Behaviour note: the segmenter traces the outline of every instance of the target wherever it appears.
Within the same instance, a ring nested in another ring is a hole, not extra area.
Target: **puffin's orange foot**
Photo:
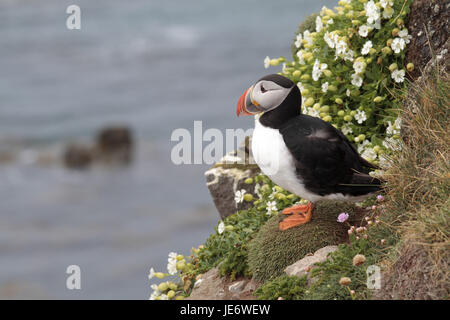
[[[282,221],[281,221],[279,225],[279,229],[282,231],[304,224],[310,221],[312,216],[313,205],[309,202],[306,206],[306,212],[293,212],[292,215],[286,218]]]
[[[310,203],[306,204],[300,204],[292,206],[293,207],[285,208],[282,212],[282,214],[288,215],[293,214],[306,213],[308,210],[310,206]]]

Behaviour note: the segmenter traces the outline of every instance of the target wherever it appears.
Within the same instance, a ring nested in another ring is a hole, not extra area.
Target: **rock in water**
[[[99,159],[105,162],[113,164],[128,164],[132,161],[133,143],[132,133],[130,129],[125,127],[109,127],[100,131],[97,137],[97,155]]]
[[[74,144],[70,144],[65,150],[63,158],[65,166],[69,168],[76,169],[84,169],[91,165],[93,158],[93,151],[91,147]]]
[[[254,198],[257,198],[255,192],[255,184],[246,184],[245,180],[252,178],[260,174],[260,169],[255,163],[251,154],[251,138],[247,137],[239,149],[228,154],[205,173],[207,186],[213,199],[215,205],[222,219],[240,210],[250,209],[253,202],[248,202],[244,201],[239,203],[235,202],[235,195],[237,191],[245,190],[247,194],[252,194]]]

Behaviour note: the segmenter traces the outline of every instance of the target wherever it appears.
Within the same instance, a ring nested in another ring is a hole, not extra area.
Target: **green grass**
[[[302,258],[309,253],[313,253],[317,250],[328,245],[336,245],[347,241],[348,237],[347,232],[347,228],[344,224],[337,222],[337,216],[342,212],[346,212],[356,217],[356,209],[353,204],[338,202],[320,202],[316,206],[313,212],[313,216],[311,221],[303,225],[283,231],[279,231],[279,222],[282,217],[281,214],[272,218],[264,225],[250,244],[249,249],[248,261],[251,272],[256,279],[265,281],[281,275],[286,267]]]

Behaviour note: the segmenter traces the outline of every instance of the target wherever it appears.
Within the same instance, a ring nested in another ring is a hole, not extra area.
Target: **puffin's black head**
[[[237,105],[237,115],[253,115],[264,112],[266,113],[286,104],[288,102],[300,111],[301,99],[300,91],[293,81],[285,77],[278,74],[270,74],[260,79],[246,91],[244,93],[240,98]]]

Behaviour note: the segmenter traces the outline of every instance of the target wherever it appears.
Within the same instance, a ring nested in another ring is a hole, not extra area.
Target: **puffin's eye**
[[[268,91],[264,88],[263,84],[262,83],[261,86],[261,92],[264,93]]]

